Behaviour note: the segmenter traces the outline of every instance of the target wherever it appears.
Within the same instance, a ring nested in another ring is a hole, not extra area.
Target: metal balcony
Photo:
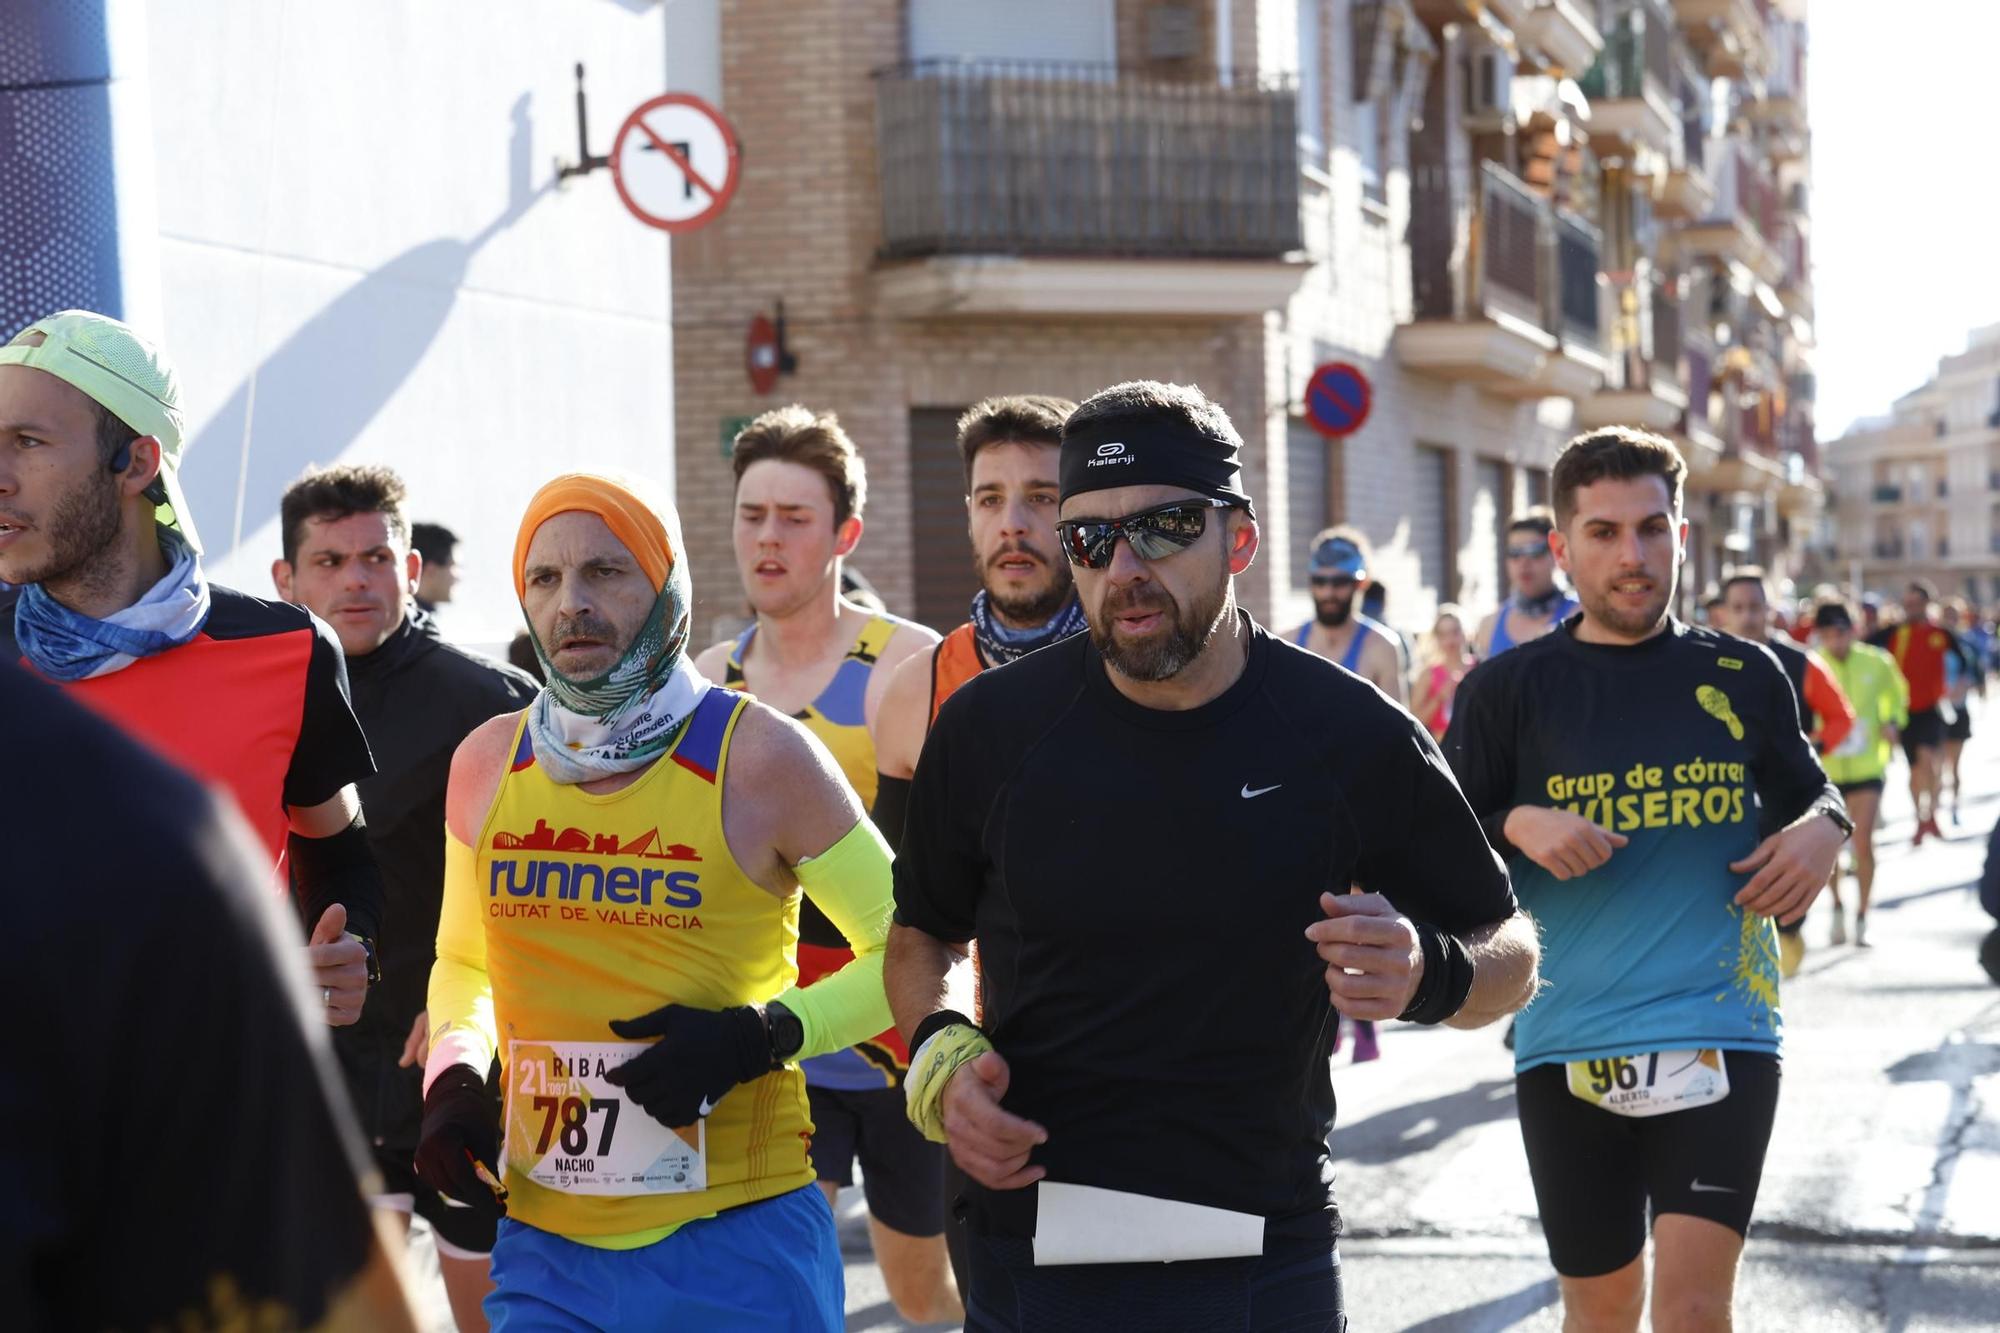
[[[1758,78],[1769,65],[1770,55],[1765,23],[1768,0],[1673,0],[1675,13],[1690,42],[1704,55],[1706,72],[1714,78]]]
[[[1877,484],[1872,488],[1871,497],[1877,503],[1895,504],[1902,501],[1904,493],[1903,488],[1896,484],[1883,483]]]
[[[1680,123],[1673,100],[1674,67],[1672,22],[1653,0],[1636,0],[1605,35],[1605,45],[1597,63],[1579,80],[1590,106],[1589,131],[1594,150],[1628,154],[1642,170],[1657,171],[1679,159]]]
[[[1503,168],[1485,161],[1480,168],[1474,207],[1457,228],[1447,189],[1413,185],[1411,260],[1416,321],[1398,330],[1394,343],[1404,365],[1423,373],[1476,383],[1497,395],[1522,398],[1587,396],[1598,388],[1604,369],[1598,293],[1601,242],[1595,227],[1558,209]]]
[[[1733,138],[1710,141],[1707,166],[1715,188],[1714,203],[1704,216],[1672,233],[1671,243],[1676,254],[1739,261],[1766,283],[1776,283],[1784,278],[1785,262],[1775,243],[1779,235],[1780,213],[1776,191],[1766,168],[1748,143]]]
[[[1295,289],[1302,273],[1296,94],[1288,84],[1265,77],[1171,79],[1105,66],[1026,62],[921,61],[877,72],[877,136],[883,227],[877,287],[892,304],[979,310],[983,304],[1046,312],[1083,304],[1079,313],[1122,313],[1120,291],[1152,295],[1139,306],[1155,311],[1193,302],[1185,313],[1233,313],[1267,309]],[[1106,261],[1179,263],[1179,288],[1161,275],[1101,267]]]

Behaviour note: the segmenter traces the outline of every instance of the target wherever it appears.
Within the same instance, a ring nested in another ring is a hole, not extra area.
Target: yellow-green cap
[[[140,435],[157,438],[161,447],[160,482],[168,499],[159,519],[174,526],[198,553],[202,547],[177,476],[183,448],[183,419],[178,375],[159,349],[121,321],[96,313],[69,309],[35,322],[0,349],[0,365],[17,364],[47,372],[77,388]]]

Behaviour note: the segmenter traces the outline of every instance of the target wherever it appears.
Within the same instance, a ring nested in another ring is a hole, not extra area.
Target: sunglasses
[[[1544,542],[1532,545],[1508,546],[1505,550],[1506,557],[1512,559],[1528,559],[1537,558],[1548,555],[1550,551],[1550,546]]]
[[[1357,580],[1350,576],[1344,575],[1314,575],[1310,577],[1310,582],[1313,587],[1334,589],[1351,588],[1356,585]]]
[[[1208,510],[1235,508],[1235,502],[1212,498],[1174,501],[1114,519],[1086,519],[1058,521],[1056,528],[1065,555],[1071,564],[1095,570],[1110,566],[1116,542],[1123,535],[1137,558],[1149,561],[1161,560],[1194,544],[1204,534]]]

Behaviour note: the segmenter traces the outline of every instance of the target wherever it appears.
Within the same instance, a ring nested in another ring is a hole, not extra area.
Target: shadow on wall
[[[470,239],[443,238],[418,244],[362,278],[262,360],[191,440],[183,481],[215,560],[235,551],[245,533],[276,514],[283,490],[309,463],[334,461],[352,445],[421,361],[452,310],[472,257],[494,236],[517,221],[555,181],[531,187],[529,95],[524,94],[512,104],[508,209]]]

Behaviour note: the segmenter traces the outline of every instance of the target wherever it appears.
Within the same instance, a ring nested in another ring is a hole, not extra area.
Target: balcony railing
[[[1903,498],[1903,488],[1896,484],[1878,484],[1873,487],[1872,494],[1873,500],[1879,503],[1900,503]]]
[[[1673,20],[1663,16],[1651,0],[1638,0],[1604,35],[1604,47],[1597,61],[1580,81],[1581,89],[1590,100],[1641,100],[1650,95],[1666,100],[1673,85]]]
[[[1601,243],[1597,230],[1578,217],[1558,209],[1503,168],[1489,161],[1481,163],[1476,208],[1469,222],[1469,244],[1461,245],[1448,227],[1411,227],[1414,304],[1417,318],[1427,320],[1480,320],[1505,315],[1592,351],[1602,350],[1602,329],[1598,295]],[[1434,188],[1413,195],[1413,213],[1427,207],[1449,211],[1443,190]]]
[[[1106,66],[1027,62],[918,61],[877,72],[877,124],[885,257],[987,254],[1269,259],[1300,248],[1296,93],[1284,82],[1247,74],[1232,82],[1172,79]]]
[[[1683,341],[1681,305],[1677,283],[1655,271],[1651,279],[1649,297],[1649,315],[1651,331],[1651,362],[1658,371],[1677,379]]]

